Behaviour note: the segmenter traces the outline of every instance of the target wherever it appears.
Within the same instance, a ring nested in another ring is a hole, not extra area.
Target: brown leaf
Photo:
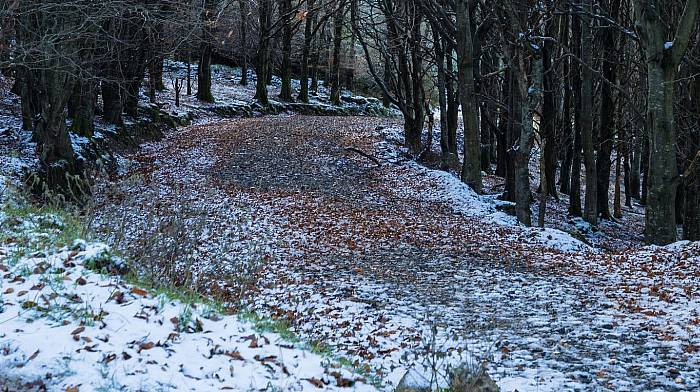
[[[241,352],[235,351],[228,351],[224,354],[235,360],[238,360],[243,361],[244,359],[240,353]]]
[[[349,379],[343,378],[341,374],[338,372],[331,372],[330,375],[334,377],[335,377],[337,386],[342,388],[346,388],[351,387],[356,383],[354,381]]]
[[[30,361],[36,358],[38,355],[40,351],[40,350],[37,349],[28,359],[27,361]]]
[[[22,304],[22,308],[25,309],[31,309],[36,307],[37,305],[35,302],[31,301],[26,301]]]
[[[250,348],[258,348],[260,347],[257,342],[257,339],[254,333],[250,335],[245,337],[243,337],[244,342],[245,340],[249,340],[251,341],[249,347]]]
[[[71,332],[71,335],[76,335],[82,333],[85,329],[85,327],[84,326],[80,326]]]
[[[76,386],[71,386],[67,387],[65,392],[79,392],[79,388]]]
[[[130,290],[130,291],[133,295],[134,294],[144,297],[148,296],[148,292],[146,290],[139,288],[135,287]]]
[[[79,277],[76,281],[75,283],[78,285],[82,286],[87,284],[87,282],[83,277]]]
[[[306,378],[308,379],[303,379],[309,382],[318,388],[323,388],[325,384],[323,381],[317,378]]]
[[[697,353],[700,349],[699,347],[692,344],[686,345],[683,349],[684,352],[690,354]]]
[[[155,347],[155,343],[151,342],[147,342],[139,345],[139,351],[144,350],[149,350]]]
[[[124,293],[121,291],[116,291],[111,295],[110,299],[114,300],[117,304],[123,304],[125,301],[124,297]]]

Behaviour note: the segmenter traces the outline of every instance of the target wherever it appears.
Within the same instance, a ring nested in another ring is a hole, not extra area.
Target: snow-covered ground
[[[547,229],[523,228],[501,210],[495,195],[477,195],[451,174],[424,167],[405,158],[395,119],[285,116],[222,120],[191,97],[184,97],[180,109],[174,108],[171,90],[158,94],[165,109],[180,115],[198,114],[200,120],[121,158],[117,175],[98,178],[93,209],[87,213],[91,227],[151,280],[177,281],[218,298],[241,299],[249,310],[290,328],[267,333],[256,323],[227,313],[220,304],[186,300],[84,268],[97,253],[115,254],[99,243],[56,243],[62,218],[49,214],[2,218],[0,316],[0,375],[24,384],[39,380],[55,390],[111,388],[213,390],[350,388],[392,390],[411,368],[426,380],[436,368],[438,385],[445,386],[449,366],[465,365],[486,370],[504,391],[616,390],[689,391],[700,389],[700,243],[680,242],[667,247],[642,247],[636,242],[639,206],[626,210],[623,222],[601,224],[600,231],[566,216],[565,201],[549,203]],[[5,131],[0,130],[0,180],[19,186],[18,173],[36,164],[35,147],[10,116]],[[221,105],[251,102],[253,87],[239,87],[236,70],[216,68],[214,92]],[[314,354],[307,345],[287,341],[289,331],[327,354]],[[27,248],[21,233],[30,233],[42,246]],[[366,152],[380,161],[379,166],[348,148]],[[182,77],[182,64],[170,65]]]
[[[67,246],[60,246],[64,233],[70,228],[60,215],[38,211],[25,214],[9,213],[1,217],[0,274],[0,383],[5,390],[87,391],[94,390],[114,391],[217,390],[314,390],[318,389],[375,390],[368,381],[343,367],[332,356],[316,354],[297,341],[273,332],[262,331],[256,323],[229,313],[223,305],[199,300],[186,301],[160,291],[147,289],[128,283],[121,277],[95,272],[98,268],[106,272],[124,262],[107,245],[77,240]]]

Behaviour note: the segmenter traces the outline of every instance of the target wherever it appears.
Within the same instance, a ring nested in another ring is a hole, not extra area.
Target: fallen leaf
[[[140,296],[145,297],[149,294],[148,293],[146,290],[139,288],[135,287],[130,290],[130,292],[133,294],[139,295]]]
[[[306,378],[308,379],[303,379],[309,382],[318,388],[323,388],[325,384],[323,381],[317,378]]]
[[[36,307],[37,305],[35,302],[31,301],[26,301],[22,304],[22,308],[25,309],[31,309]]]
[[[82,333],[85,329],[85,327],[84,326],[80,326],[71,332],[71,335],[76,335]]]
[[[239,360],[243,361],[244,359],[240,353],[241,352],[235,351],[228,351],[224,354],[235,360]]]

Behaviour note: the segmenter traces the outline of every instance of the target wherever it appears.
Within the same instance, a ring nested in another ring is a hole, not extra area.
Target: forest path
[[[303,338],[323,343],[361,366],[367,365],[395,384],[410,364],[427,360],[426,344],[435,336],[435,350],[445,353],[438,366],[475,357],[488,360],[490,373],[504,390],[692,390],[700,385],[697,324],[691,329],[688,321],[694,317],[687,302],[675,304],[647,304],[632,312],[622,306],[615,290],[629,284],[625,274],[613,272],[603,264],[613,256],[568,253],[537,245],[532,232],[460,213],[438,187],[445,186],[415,165],[404,163],[399,155],[386,153],[390,146],[382,142],[381,128],[395,126],[390,119],[281,116],[226,121],[190,127],[138,154],[139,165],[117,181],[117,185],[136,172],[156,194],[158,208],[176,210],[190,202],[209,212],[211,241],[232,242],[226,227],[230,218],[220,204],[247,209],[252,219],[250,234],[264,233],[273,259],[266,264],[256,292],[247,303],[260,313],[289,320]],[[140,215],[121,197],[105,196],[104,202],[112,205],[119,214]],[[210,246],[202,261],[217,266],[209,275],[220,277],[224,256],[210,253],[217,246]],[[130,183],[125,192],[146,194],[144,186]],[[643,313],[661,306],[666,313]],[[685,318],[678,320],[673,310],[678,308]],[[356,151],[378,158],[380,165]],[[689,306],[697,308],[697,297],[693,297]],[[598,271],[589,265],[604,265]]]

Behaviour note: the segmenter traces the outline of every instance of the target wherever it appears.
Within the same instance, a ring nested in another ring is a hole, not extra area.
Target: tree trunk
[[[662,245],[676,242],[676,194],[679,177],[676,159],[676,136],[674,120],[674,86],[676,73],[675,68],[665,67],[658,63],[648,62],[647,75],[649,87],[648,98],[648,128],[650,132],[650,153],[649,157],[646,220],[646,228],[645,235],[647,242]]]
[[[292,88],[291,84],[292,80],[292,66],[291,61],[292,39],[292,20],[291,16],[292,8],[292,4],[291,0],[280,0],[280,14],[283,19],[282,52],[281,77],[282,75],[281,86],[280,99],[284,101],[292,101]]]
[[[39,99],[40,112],[34,131],[34,138],[37,142],[40,153],[40,161],[45,172],[44,180],[49,190],[53,192],[57,192],[69,200],[82,202],[90,190],[86,185],[83,171],[76,158],[66,124],[66,114],[65,109],[74,87],[73,78],[60,71],[45,69],[35,75],[35,79],[44,92]]]
[[[464,125],[464,161],[461,173],[462,181],[480,193],[482,189],[482,184],[480,158],[480,131],[478,121],[478,100],[475,93],[473,46],[471,27],[471,18],[468,0],[455,0],[455,6],[457,34],[456,33],[457,48],[459,89]]]
[[[684,202],[683,236],[685,240],[694,241],[700,241],[700,78],[696,77],[693,81],[690,95],[691,99],[691,107],[695,110],[694,116],[695,120],[693,129],[690,130],[689,141],[687,148],[689,163],[682,178],[686,196]],[[699,67],[694,67],[696,73]]]
[[[683,234],[685,240],[694,241],[700,241],[700,151],[698,151],[684,175],[684,183],[686,195],[684,209],[685,218],[683,224]]]
[[[260,21],[258,48],[256,56],[256,75],[257,73],[255,99],[259,101],[262,105],[269,105],[267,89],[267,79],[271,73],[269,68],[270,36],[269,38],[271,19],[271,0],[259,0],[259,23]]]
[[[156,54],[156,56],[151,63],[149,69],[149,77],[153,78],[155,87],[157,91],[165,91],[166,89],[165,84],[163,80],[163,76],[164,58],[161,54]]]
[[[611,156],[613,148],[615,133],[615,125],[616,101],[613,96],[613,89],[610,83],[616,83],[617,75],[616,68],[618,60],[616,50],[616,31],[614,26],[608,26],[603,32],[603,57],[602,72],[603,80],[601,86],[601,101],[599,129],[599,146],[596,163],[597,181],[597,211],[602,219],[610,220],[609,199],[610,173],[612,161]],[[610,4],[610,16],[612,20],[617,20],[620,7],[620,0],[613,0]]]
[[[631,161],[630,184],[630,192],[633,198],[637,200],[641,200],[641,180],[642,158],[643,155],[642,150],[643,149],[638,137],[635,137],[632,145],[633,149],[631,151],[632,157]]]
[[[187,82],[186,80],[187,86],[187,95],[190,96],[192,95],[192,87],[191,78],[192,74],[191,69],[191,53],[192,52],[188,51],[187,58],[187,77],[186,75]]]
[[[241,24],[240,28],[241,38],[241,58],[242,60],[240,85],[244,86],[248,86],[248,54],[247,50],[248,20],[249,8],[248,10],[247,0],[239,0],[239,4],[241,17]]]
[[[556,120],[558,115],[555,101],[556,89],[554,80],[556,71],[553,60],[555,49],[552,41],[546,40],[542,46],[543,67],[544,77],[543,75],[544,87],[541,125],[544,146],[543,150],[544,174],[546,178],[541,179],[542,183],[540,184],[541,192],[546,195],[550,195],[558,199],[556,184],[557,158],[556,139]],[[551,37],[556,36],[556,31],[557,19],[550,19],[546,25],[546,36]],[[542,185],[546,184],[546,190]]]
[[[123,104],[120,85],[116,82],[110,81],[103,81],[101,87],[103,106],[103,117],[107,123],[119,126],[123,126],[123,120],[122,116],[123,108]]]
[[[680,179],[676,160],[676,135],[674,109],[674,100],[677,69],[683,58],[688,47],[690,37],[695,28],[700,0],[687,0],[681,19],[675,23],[676,29],[674,38],[668,46],[668,38],[667,24],[661,20],[658,10],[662,5],[657,1],[648,1],[636,0],[634,6],[641,39],[641,45],[645,53],[647,64],[647,132],[649,136],[649,156],[646,219],[645,235],[647,242],[662,245],[674,242],[677,236],[676,217],[676,197],[677,187]]]
[[[96,96],[95,91],[96,87],[93,82],[83,79],[75,84],[74,90],[68,104],[68,114],[72,121],[71,131],[81,136],[90,137],[93,135],[95,114]]]
[[[508,99],[507,124],[506,128],[504,148],[507,152],[506,157],[506,166],[504,199],[513,202],[517,202],[516,165],[517,167],[516,158],[517,144],[520,136],[522,127],[521,118],[522,107],[524,103],[518,87],[517,72],[519,71],[512,66],[506,71],[505,81],[508,91],[507,97]],[[508,57],[514,60],[515,56],[514,50],[509,50]]]
[[[589,65],[592,64],[592,36],[588,18],[579,17],[579,23],[581,30],[581,46],[582,72],[581,99],[581,113],[580,117],[581,123],[581,138],[582,142],[586,185],[584,211],[584,220],[593,225],[597,225],[598,221],[597,188],[597,175],[595,157],[595,149],[593,123],[593,73]],[[587,12],[592,12],[592,0],[586,0],[584,6]]]
[[[450,165],[453,160],[450,154],[448,136],[447,113],[446,85],[445,62],[445,55],[442,44],[442,39],[436,22],[432,21],[431,26],[433,37],[433,48],[435,53],[437,72],[437,88],[440,116],[440,136],[441,158],[441,168],[445,170],[449,169]]]
[[[349,75],[349,79],[347,83],[347,87],[351,92],[355,92],[356,62],[357,64],[356,58],[357,54],[356,52],[357,38],[356,31],[352,30],[349,56],[348,63]],[[354,21],[358,18],[359,6],[359,0],[350,0],[350,12],[352,20]]]
[[[618,147],[616,158],[615,182],[614,195],[614,217],[618,219],[622,218],[621,199],[621,179],[622,161],[620,151]]]
[[[214,98],[212,92],[212,79],[211,68],[213,48],[215,17],[215,12],[216,0],[205,0],[205,4],[203,12],[203,35],[201,45],[201,53],[198,66],[197,93],[197,99],[206,102],[214,102]]]
[[[310,55],[313,39],[313,34],[316,11],[314,10],[315,4],[315,0],[308,0],[308,13],[305,20],[304,38],[304,42],[302,50],[301,75],[300,80],[300,91],[298,97],[300,101],[307,103],[309,102],[309,67]]]
[[[447,110],[448,130],[448,143],[450,152],[454,157],[458,157],[457,133],[459,112],[459,97],[455,90],[456,80],[451,76],[446,81]],[[455,71],[453,57],[451,54],[454,49],[451,45],[445,45],[447,54],[446,58],[447,72],[450,75],[455,75]]]
[[[342,43],[343,24],[344,14],[344,1],[341,0],[334,16],[333,48],[330,64],[330,69],[329,82],[331,91],[330,94],[331,102],[335,105],[340,105],[341,86],[340,81],[340,55]]]
[[[321,43],[321,39],[322,38],[318,37],[312,41],[311,63],[310,76],[311,80],[310,85],[310,92],[315,95],[318,93],[319,83],[319,73],[320,57],[321,49],[320,50]],[[317,20],[317,13],[314,16],[314,24]]]

